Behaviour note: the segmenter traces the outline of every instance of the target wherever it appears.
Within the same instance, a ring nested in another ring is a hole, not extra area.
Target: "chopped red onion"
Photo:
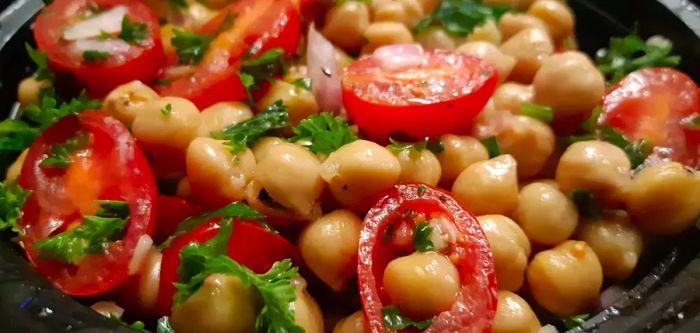
[[[320,109],[323,112],[330,112],[347,119],[342,103],[341,84],[341,74],[336,59],[334,45],[318,32],[312,24],[309,28],[308,36],[307,55],[307,62],[309,75],[312,83],[312,91]]]

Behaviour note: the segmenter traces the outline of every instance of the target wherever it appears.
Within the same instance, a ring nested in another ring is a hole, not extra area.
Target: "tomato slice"
[[[487,240],[475,217],[459,205],[447,192],[424,185],[414,184],[400,184],[391,189],[366,215],[360,237],[358,269],[360,294],[362,299],[364,313],[372,333],[389,332],[384,327],[381,310],[388,299],[383,290],[383,273],[389,261],[413,249],[398,246],[393,242],[384,240],[389,225],[393,225],[398,231],[402,213],[408,209],[416,213],[428,216],[437,213],[450,219],[459,234],[446,255],[455,265],[459,271],[462,287],[451,310],[438,314],[426,332],[490,332],[497,304],[497,287],[492,254]]]
[[[67,116],[46,130],[30,147],[19,178],[19,185],[32,192],[23,208],[23,217],[20,224],[23,232],[20,241],[30,261],[60,290],[69,295],[80,296],[98,295],[115,288],[125,281],[129,275],[128,267],[139,239],[144,235],[152,235],[155,229],[155,217],[156,183],[146,159],[129,132],[121,122],[98,111],[88,110],[77,116]],[[93,215],[97,207],[94,201],[99,199],[127,201],[131,212],[123,239],[108,244],[104,253],[89,254],[77,265],[39,258],[39,253],[32,246],[35,242],[64,231],[86,215]],[[71,157],[72,163],[65,169],[47,168],[40,165],[49,153],[52,145],[64,142],[79,131],[84,131],[90,135],[90,144],[86,151]]]
[[[40,12],[34,23],[34,36],[39,48],[47,53],[51,66],[57,70],[70,72],[85,85],[92,96],[103,96],[117,86],[134,80],[149,81],[156,77],[161,67],[164,56],[160,38],[160,30],[157,18],[147,6],[135,0],[56,0]],[[126,12],[125,16],[135,24],[146,24],[145,38],[130,42],[117,37],[121,31],[108,33],[109,37],[100,36],[100,29],[107,27],[96,23],[91,29],[75,25],[97,17],[97,21],[111,21],[111,24],[121,26],[122,19],[99,18],[100,13],[116,12]],[[97,59],[85,60],[84,51],[95,51],[108,52]],[[77,35],[66,35],[71,30],[77,31]]]
[[[650,68],[634,71],[609,90],[603,101],[603,111],[598,123],[609,125],[619,130],[632,141],[645,140],[655,147],[653,156],[660,158],[669,158],[695,168],[700,167],[699,150],[697,136],[692,134],[693,128],[686,126],[686,122],[700,114],[700,94],[697,86],[690,77],[679,71],[668,68]]]
[[[185,97],[202,109],[218,102],[243,100],[247,98],[247,93],[237,74],[240,67],[241,57],[260,55],[271,48],[282,48],[288,56],[295,52],[300,38],[300,19],[298,11],[290,0],[240,0],[228,6],[201,28],[200,33],[213,34],[219,33],[209,46],[205,55],[196,68],[194,73],[183,77],[171,78],[172,82],[159,88],[161,95]],[[231,16],[236,16],[232,25],[226,29],[224,24]]]
[[[424,51],[419,45],[408,44],[391,46],[378,49],[374,54],[362,57],[347,67],[342,83],[344,105],[352,121],[372,140],[386,142],[390,136],[399,139],[407,138],[418,140],[428,137],[435,137],[447,133],[467,133],[473,124],[473,120],[483,108],[495,89],[498,80],[497,73],[491,65],[477,58],[456,52],[436,49]]]
[[[228,254],[233,259],[257,273],[264,273],[276,262],[290,257],[295,263],[299,263],[299,255],[296,248],[283,237],[266,229],[256,221],[233,221],[233,232],[228,243]],[[177,270],[180,264],[180,250],[185,246],[193,242],[202,243],[214,237],[220,229],[220,218],[215,218],[197,226],[183,235],[176,238],[163,252],[160,285],[156,311],[160,315],[166,315],[170,313],[172,304],[172,298],[176,291],[174,284],[177,280]]]
[[[154,239],[155,243],[161,243],[174,233],[178,225],[187,218],[198,214],[202,212],[201,208],[187,200],[176,196],[159,195],[157,199],[157,207],[159,213],[157,217],[157,227]]]

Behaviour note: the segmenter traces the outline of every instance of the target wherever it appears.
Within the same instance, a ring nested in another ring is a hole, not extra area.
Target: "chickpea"
[[[514,210],[518,204],[518,188],[516,162],[511,155],[500,155],[489,160],[474,163],[461,172],[452,186],[452,192],[458,202],[477,215],[490,214],[506,214]]]
[[[140,81],[134,81],[120,85],[110,92],[105,98],[103,103],[102,110],[109,115],[117,119],[126,125],[130,126],[138,114],[144,112],[145,103],[158,99],[159,95],[152,89],[144,84]]]
[[[410,149],[404,149],[396,154],[401,166],[401,171],[400,182],[418,182],[425,183],[432,186],[436,186],[441,178],[441,168],[439,160],[436,157],[430,150],[424,149],[417,151]]]
[[[136,115],[133,121],[132,128],[132,132],[135,137],[146,144],[172,148],[184,151],[190,143],[197,136],[197,131],[201,123],[201,116],[199,111],[193,103],[186,99],[178,97],[165,97],[145,102],[142,108]],[[167,109],[171,110],[166,114],[162,110]]]
[[[300,276],[292,280],[292,282],[296,288],[296,296],[295,300],[290,306],[294,312],[295,318],[295,323],[303,329],[305,333],[324,333],[324,325],[322,313],[318,305],[311,295],[306,290],[307,282]]]
[[[255,323],[257,315],[261,307],[258,300],[260,296],[252,285],[245,287],[239,278],[222,274],[212,274],[205,279],[201,287],[183,302],[174,306],[170,322],[175,330],[179,333],[195,333],[199,332],[218,333],[245,333],[255,331]]]
[[[493,324],[492,333],[536,333],[540,332],[540,322],[530,306],[523,298],[512,292],[501,290],[498,294],[497,308]]]
[[[365,31],[364,36],[367,41],[367,45],[363,49],[363,53],[369,53],[373,51],[377,48],[385,45],[396,44],[404,44],[413,42],[413,36],[408,28],[403,24],[395,22],[376,22],[369,25]]]
[[[201,137],[194,139],[187,150],[186,157],[187,176],[191,188],[192,194],[211,201],[224,202],[238,201],[243,199],[245,195],[245,187],[250,180],[255,166],[255,158],[251,151],[247,150],[233,155],[229,148],[223,145],[223,141]]]
[[[605,79],[590,59],[584,54],[578,51],[566,51],[552,56],[544,60],[533,81],[535,103],[551,106],[554,110],[556,118],[565,117],[590,111],[599,103],[605,92]]]
[[[519,177],[524,178],[532,177],[540,172],[555,148],[555,136],[551,128],[546,124],[539,120],[526,116],[516,115],[511,117],[506,118],[505,126],[497,133],[497,140],[502,152],[511,155],[516,159],[518,172]]]
[[[281,143],[271,148],[263,159],[258,162],[253,171],[253,179],[260,184],[273,200],[293,212],[301,219],[312,219],[320,216],[320,205],[319,200],[325,185],[320,175],[321,164],[313,153],[301,146],[290,143]]]
[[[459,174],[469,166],[474,163],[487,160],[489,157],[488,152],[481,142],[473,137],[446,134],[441,136],[441,141],[444,147],[443,151],[436,154],[441,166],[441,181],[450,184],[456,179]]]
[[[533,28],[529,28],[521,31],[516,34],[501,45],[501,51],[506,54],[512,56],[516,59],[516,63],[511,73],[510,78],[516,81],[527,83],[531,82],[541,65],[543,60],[549,56],[554,52],[554,46],[549,36],[544,29]]]
[[[574,34],[574,17],[573,13],[566,3],[556,0],[537,0],[529,7],[527,13],[536,17],[537,17],[546,23],[554,41],[558,44],[564,39]]]
[[[584,222],[582,226],[577,233],[579,239],[586,242],[593,250],[596,254],[601,264],[604,277],[618,281],[622,281],[630,275],[636,266],[642,250],[642,237],[640,232],[630,221],[629,215],[625,212],[621,210],[615,211],[605,211],[601,219]]]
[[[28,153],[28,149],[24,149],[14,162],[9,166],[6,172],[6,176],[5,180],[7,183],[14,182],[17,180],[21,172],[22,167]]]
[[[514,215],[527,236],[534,243],[547,246],[553,246],[567,240],[574,232],[578,223],[578,213],[575,205],[566,195],[562,193],[554,186],[540,182],[534,182],[522,188],[519,195],[519,205]]]
[[[528,14],[508,12],[503,15],[499,21],[499,28],[502,34],[503,39],[505,40],[509,39],[521,31],[530,28],[535,28],[540,29],[543,31],[549,32],[547,24],[539,18]]]
[[[628,211],[633,218],[634,223],[645,232],[662,235],[669,235],[678,233],[694,223],[700,212],[700,178],[696,172],[686,169],[683,165],[673,162],[666,162],[642,169],[634,178],[624,201]]]
[[[513,113],[518,113],[521,107],[522,103],[532,102],[534,95],[534,90],[532,85],[527,85],[514,82],[505,82],[496,89],[493,96],[494,105],[497,110],[507,110]]]
[[[425,15],[420,1],[416,0],[394,0],[392,1],[373,1],[371,5],[373,22],[377,22],[384,21],[401,23],[410,29],[414,27],[422,18]]]
[[[585,312],[591,308],[598,299],[603,277],[601,265],[595,253],[585,242],[569,240],[551,249],[540,252],[533,258],[527,269],[526,276],[531,293],[537,303],[547,310],[558,316],[568,316]]]
[[[455,42],[445,29],[438,27],[430,27],[427,29],[419,33],[415,36],[416,42],[420,43],[424,48],[431,49],[444,49],[451,50],[455,48]]]
[[[47,80],[37,80],[35,77],[31,76],[24,79],[19,83],[17,93],[19,102],[22,106],[26,106],[32,104],[39,104],[40,95],[42,90],[50,88],[53,84]]]
[[[392,304],[396,304],[402,313],[416,320],[423,320],[450,309],[460,288],[460,276],[455,266],[446,256],[433,252],[416,252],[410,255],[393,259],[384,270],[383,282],[385,291]]]
[[[488,42],[494,45],[498,45],[501,44],[502,36],[500,31],[494,20],[488,20],[480,25],[475,27],[470,34],[466,37],[466,41],[470,42],[479,41],[483,41]]]
[[[278,137],[263,137],[255,143],[251,149],[257,161],[261,161],[267,155],[271,148],[281,144],[287,143],[285,140]]]
[[[522,286],[524,279],[524,275],[531,249],[530,243],[527,237],[521,228],[512,220],[506,216],[498,215],[482,215],[477,218],[487,238],[493,253],[499,290],[504,290],[517,291]]]
[[[359,140],[342,147],[329,155],[322,165],[321,177],[326,181],[333,196],[344,206],[356,211],[365,211],[371,207],[378,194],[397,183],[401,174],[401,166],[399,160],[385,148],[371,141]]]
[[[614,206],[621,202],[624,192],[631,182],[630,161],[622,149],[607,142],[594,140],[574,143],[565,150],[557,165],[555,178],[563,193],[569,194],[576,189],[580,189],[589,191],[606,206]]]
[[[280,80],[275,80],[266,95],[257,103],[258,109],[262,110],[268,107],[280,99],[287,107],[287,111],[289,115],[289,121],[291,125],[295,126],[303,119],[319,112],[319,108],[312,92],[300,87],[296,87],[290,83]]]
[[[483,41],[475,41],[471,42],[468,42],[457,48],[457,51],[480,58],[494,66],[498,73],[499,77],[499,82],[503,82],[509,75],[515,64],[515,58],[512,57],[501,52],[500,49],[491,43]]]
[[[349,211],[340,209],[326,215],[314,221],[305,227],[299,237],[298,246],[304,261],[315,274],[335,291],[340,292],[346,288],[356,269],[357,252],[362,221],[358,216]]]
[[[332,332],[333,333],[364,333],[365,331],[364,316],[362,311],[357,311],[345,318],[344,318],[337,322]]]
[[[229,126],[239,123],[252,117],[254,115],[246,104],[238,102],[221,102],[208,107],[201,112],[201,118],[202,120],[198,130],[198,136],[206,137],[210,136],[212,132],[220,131]]]
[[[483,3],[487,5],[494,6],[506,6],[514,9],[518,9],[523,10],[527,9],[534,0],[484,0]]]
[[[364,33],[370,23],[370,18],[369,11],[366,4],[356,1],[347,1],[334,5],[326,14],[325,21],[326,23],[322,30],[323,35],[334,44],[349,52],[354,52],[359,51],[364,42]]]

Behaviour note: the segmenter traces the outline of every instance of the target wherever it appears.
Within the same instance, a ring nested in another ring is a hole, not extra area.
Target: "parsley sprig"
[[[226,140],[225,145],[229,146],[234,153],[245,151],[249,145],[261,138],[265,134],[272,130],[284,128],[288,125],[289,118],[287,110],[287,106],[283,104],[280,99],[258,114],[242,122],[227,127],[221,131],[211,133],[212,137],[219,139]]]
[[[391,152],[397,155],[404,151],[419,152],[425,149],[427,149],[434,153],[439,153],[444,151],[444,145],[439,139],[433,140],[426,138],[418,142],[413,143],[397,141],[390,137],[390,143],[387,147]]]
[[[614,84],[630,73],[638,69],[650,67],[674,67],[678,65],[681,60],[680,56],[672,55],[672,45],[659,45],[642,40],[635,32],[625,37],[614,37],[610,39],[609,47],[598,50],[596,54],[596,60],[598,67],[610,84]]]
[[[175,47],[179,64],[196,64],[201,60],[213,39],[213,36],[201,34],[173,29],[174,36],[171,40],[172,45]]]
[[[25,43],[25,48],[31,60],[36,64],[37,68],[33,75],[37,80],[47,80],[53,82],[55,78],[55,74],[48,67],[48,57],[47,53],[40,50],[37,50],[27,43]]]
[[[429,319],[421,321],[415,321],[402,314],[397,306],[393,305],[382,308],[382,317],[385,328],[389,330],[399,330],[406,329],[410,327],[414,327],[419,330],[424,330],[428,328],[432,323],[433,319]]]
[[[50,147],[48,156],[40,162],[40,166],[45,167],[66,168],[70,165],[71,161],[70,155],[74,152],[85,148],[89,142],[90,138],[89,134],[84,132],[80,132],[61,143],[55,144]]]
[[[561,319],[563,323],[567,330],[570,330],[575,328],[579,326],[584,323],[584,322],[590,318],[590,314],[579,314],[570,317]]]
[[[421,252],[425,252],[430,251],[434,249],[434,245],[431,239],[433,228],[429,226],[429,221],[424,221],[419,223],[414,223],[413,233],[413,237],[412,242],[416,251]]]
[[[595,196],[592,192],[582,189],[576,189],[571,192],[571,197],[572,201],[576,204],[579,214],[585,218],[594,219],[600,218],[602,214],[602,209]]]
[[[423,19],[412,29],[417,33],[425,30],[429,27],[435,25],[440,25],[450,34],[455,36],[464,37],[470,34],[474,28],[482,24],[490,19],[497,21],[510,9],[504,6],[488,6],[483,4],[477,0],[443,0],[431,14]]]
[[[242,61],[240,71],[238,75],[245,88],[248,95],[249,102],[252,102],[252,92],[259,90],[263,82],[273,81],[277,75],[286,73],[286,65],[284,57],[284,50],[280,48],[273,48],[254,58],[249,58]]]
[[[0,182],[0,231],[10,229],[15,233],[20,234],[21,230],[19,226],[19,220],[22,214],[21,210],[26,200],[29,196],[30,192],[24,189],[15,183],[9,183],[5,182]]]
[[[294,135],[288,140],[292,142],[302,141],[303,145],[313,152],[327,155],[338,149],[344,145],[359,139],[351,130],[348,124],[342,118],[333,116],[332,114],[326,112],[316,115],[312,115],[304,119],[295,127],[292,130]]]
[[[139,43],[147,37],[148,35],[147,25],[144,23],[133,22],[127,14],[122,19],[121,30],[118,37],[128,43],[135,44]]]

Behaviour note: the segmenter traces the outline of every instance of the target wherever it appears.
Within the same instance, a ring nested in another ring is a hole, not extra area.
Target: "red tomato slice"
[[[377,49],[373,55],[364,56],[354,62],[346,69],[342,84],[343,92],[343,102],[350,118],[370,138],[376,141],[386,142],[390,136],[398,139],[409,138],[419,140],[425,137],[435,137],[447,133],[467,133],[472,126],[473,120],[483,108],[492,94],[498,81],[497,73],[491,65],[477,58],[456,52],[435,49],[423,51],[418,45],[400,45]]]
[[[685,122],[694,117],[700,116],[700,96],[697,85],[685,74],[671,68],[650,68],[638,70],[630,74],[609,90],[603,101],[603,112],[599,120],[599,124],[607,124],[621,131],[629,140],[636,141],[644,139],[654,146],[654,155],[660,158],[669,157],[674,160],[695,168],[700,166],[698,138],[691,133],[693,129],[684,127]]]
[[[232,26],[219,33],[211,43],[206,53],[193,74],[175,79],[169,84],[158,88],[161,95],[185,97],[202,109],[218,102],[243,100],[247,98],[247,93],[237,74],[241,58],[251,50],[253,56],[259,55],[272,48],[283,48],[287,55],[295,53],[300,36],[300,17],[295,7],[290,0],[242,0],[234,3],[223,10],[214,18],[202,27],[200,33],[213,34],[220,30],[228,15],[236,15]]]
[[[297,249],[283,237],[267,230],[256,221],[234,221],[232,234],[228,244],[228,253],[231,258],[244,265],[256,273],[264,273],[276,262],[290,257],[296,263],[300,262]],[[161,267],[161,274],[159,294],[156,306],[156,312],[160,315],[167,315],[171,312],[172,298],[176,291],[174,284],[177,280],[177,270],[180,264],[180,250],[185,246],[193,242],[203,243],[216,235],[220,228],[219,222],[221,218],[216,218],[195,227],[185,234],[175,239],[163,252],[163,257]]]
[[[185,199],[179,197],[163,195],[159,195],[157,199],[158,216],[156,221],[158,221],[154,239],[154,243],[161,243],[174,233],[178,225],[184,220],[189,217],[194,216],[202,212],[201,208]]]
[[[486,238],[475,217],[460,206],[447,192],[420,184],[400,184],[390,190],[366,215],[360,237],[358,269],[359,285],[365,317],[372,333],[389,332],[384,326],[381,311],[382,307],[389,305],[382,285],[384,269],[391,260],[412,250],[397,245],[393,242],[383,240],[388,226],[394,224],[395,230],[399,230],[398,223],[402,223],[401,213],[408,209],[429,216],[433,213],[441,213],[453,222],[459,234],[456,243],[452,244],[446,256],[451,259],[459,271],[462,287],[451,310],[439,314],[425,332],[490,332],[497,304],[497,288],[492,255]]]
[[[19,185],[32,192],[23,209],[21,243],[32,263],[60,290],[69,295],[80,296],[98,295],[115,288],[125,281],[129,275],[128,267],[139,239],[144,235],[152,235],[155,229],[155,217],[156,183],[146,159],[129,132],[121,122],[98,111],[85,111],[79,116],[67,116],[48,129],[31,145],[19,178]],[[32,246],[35,242],[64,231],[72,224],[82,220],[82,215],[93,215],[97,206],[94,201],[100,199],[127,201],[131,213],[124,238],[108,245],[104,253],[87,255],[77,266],[38,258],[39,254]],[[65,170],[41,167],[40,163],[46,158],[53,144],[61,143],[81,130],[89,134],[91,138],[88,153],[72,157],[72,164]]]
[[[140,2],[132,0],[56,0],[40,12],[34,24],[34,36],[39,48],[47,53],[51,66],[58,70],[71,72],[85,85],[92,96],[103,96],[117,86],[134,80],[149,81],[156,77],[164,58],[160,37],[160,30],[157,18],[147,6]],[[98,37],[87,37],[76,40],[68,40],[64,38],[66,28],[87,19],[96,7],[104,12],[116,7],[126,7],[126,15],[132,22],[146,24],[146,37],[139,42],[129,43],[117,37],[118,33],[113,33],[111,38],[103,40]],[[104,47],[110,50],[106,59],[93,61],[83,60],[83,51],[93,48]]]

